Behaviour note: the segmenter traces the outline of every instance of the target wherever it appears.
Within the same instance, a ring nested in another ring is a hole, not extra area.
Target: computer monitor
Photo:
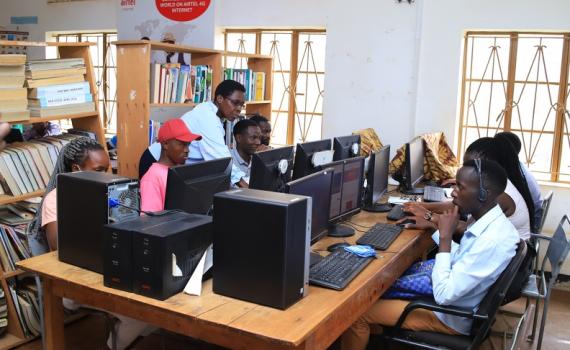
[[[336,137],[334,139],[333,146],[334,152],[334,156],[333,160],[336,161],[350,158],[354,157],[358,157],[360,153],[360,141],[361,143],[360,135],[348,135],[350,136]]]
[[[332,178],[333,179],[333,169],[327,169],[287,183],[286,187],[286,192],[292,194],[296,194],[308,196],[312,198],[311,238],[311,244],[313,244],[326,235],[328,226],[330,205]]]
[[[291,175],[293,167],[293,146],[289,146],[255,153],[252,157],[249,188],[277,192],[284,192],[285,188],[285,184],[291,180]]]
[[[232,166],[232,158],[222,158],[214,160],[195,163],[186,165],[174,166],[168,170],[165,204],[165,209],[178,209],[189,213],[200,214],[208,214],[213,204],[213,197],[216,193],[230,189],[230,178]]]
[[[313,155],[318,152],[329,151],[331,150],[331,139],[322,140],[297,144],[295,155],[293,174],[293,179],[298,179],[311,174],[319,170],[321,164],[318,164],[318,159],[313,159]],[[329,163],[332,161],[330,160],[324,163]],[[314,164],[316,160],[317,164]]]
[[[417,140],[407,143],[405,149],[405,166],[403,180],[403,184],[401,191],[406,194],[420,195],[423,194],[423,188],[415,188],[415,185],[419,183],[423,179],[424,173],[424,156],[425,152],[424,147],[424,141],[419,137]]]
[[[362,195],[364,164],[364,157],[358,157],[339,161],[326,165],[327,168],[332,168],[334,172],[331,193],[328,236],[337,237],[346,237],[354,235],[354,230],[348,227],[336,224],[359,212],[362,205]]]
[[[373,212],[386,212],[391,210],[391,206],[387,203],[381,204],[377,203],[383,195],[387,192],[388,184],[389,164],[390,146],[388,145],[378,150],[380,151],[371,154],[368,165],[368,169],[366,177],[366,184],[363,210]]]

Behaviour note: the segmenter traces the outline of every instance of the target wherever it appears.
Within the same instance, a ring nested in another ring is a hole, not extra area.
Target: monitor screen
[[[216,193],[230,189],[230,179],[232,162],[231,158],[223,158],[214,160],[195,163],[186,165],[174,166],[168,170],[165,204],[165,209],[179,209],[189,213],[202,214],[208,214],[213,202],[213,197]]]
[[[327,164],[325,168],[332,168],[334,172],[331,190],[330,210],[329,221],[336,221],[341,219],[347,215],[351,215],[360,210],[362,203],[362,192],[364,165],[364,157],[357,157]]]
[[[377,152],[370,155],[369,166],[366,178],[367,179],[366,198],[366,205],[372,205],[379,201],[386,191],[388,186],[389,164],[390,147],[388,144]]]
[[[334,161],[342,160],[354,157],[358,157],[360,153],[360,135],[348,135],[350,136],[336,137],[334,139],[334,143],[333,147],[334,151]]]
[[[406,186],[410,189],[414,187],[424,176],[424,144],[422,139],[418,137],[418,139],[410,143],[406,144],[406,167],[405,171],[406,175]]]
[[[312,210],[311,233],[311,244],[313,244],[325,235],[326,236],[329,217],[329,213],[331,193],[331,186],[334,173],[332,169],[327,169],[291,182],[287,183],[287,193],[296,194],[308,196],[312,198]]]
[[[252,155],[251,171],[249,188],[263,190],[278,192],[283,192],[285,189],[285,184],[291,180],[291,175],[293,167],[293,147],[289,146],[256,153]]]
[[[293,179],[298,179],[313,173],[319,169],[313,165],[312,158],[313,154],[317,152],[326,151],[331,150],[331,139],[322,140],[297,144],[295,155],[294,167],[293,174]]]
[[[330,209],[329,218],[339,217],[340,213],[343,177],[344,161],[340,161],[327,165],[327,168],[333,168],[333,176],[331,188]]]

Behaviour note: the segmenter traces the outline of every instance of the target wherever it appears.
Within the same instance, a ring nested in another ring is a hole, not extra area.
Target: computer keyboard
[[[373,226],[361,237],[356,241],[357,244],[362,245],[370,245],[375,249],[382,250],[386,250],[391,244],[399,235],[403,231],[402,227],[390,224],[378,223]]]
[[[435,202],[441,202],[446,200],[447,198],[446,194],[444,189],[440,187],[430,186],[425,186],[424,188],[424,192],[423,197],[424,201]]]
[[[394,206],[388,214],[387,217],[390,220],[399,220],[405,216],[402,205],[394,205]]]
[[[371,261],[373,257],[361,257],[343,249],[338,249],[331,253],[322,260],[310,268],[309,279],[310,283],[324,287],[337,290],[343,290]]]

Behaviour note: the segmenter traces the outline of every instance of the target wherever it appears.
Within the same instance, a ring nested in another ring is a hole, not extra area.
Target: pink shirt
[[[168,171],[169,167],[157,162],[152,164],[152,165],[140,181],[141,203],[141,210],[144,211],[154,212],[164,210],[166,190]]]
[[[41,210],[42,219],[41,226],[43,227],[48,224],[52,222],[57,222],[57,193],[55,188],[45,196],[43,204]]]

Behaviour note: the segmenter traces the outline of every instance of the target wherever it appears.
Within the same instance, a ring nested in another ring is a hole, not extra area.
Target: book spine
[[[45,107],[60,106],[79,103],[92,102],[93,100],[92,95],[88,93],[89,94],[47,94],[39,98],[38,97],[39,107]]]
[[[90,94],[89,82],[82,82],[80,83],[76,83],[55,85],[49,86],[40,87],[36,88],[36,92],[35,96],[38,98],[48,95],[59,94]]]

